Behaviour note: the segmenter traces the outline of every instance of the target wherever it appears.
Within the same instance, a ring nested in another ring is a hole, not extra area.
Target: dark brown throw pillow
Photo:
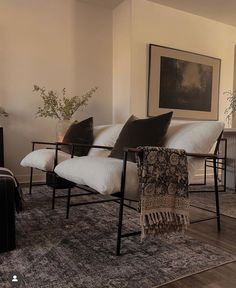
[[[109,156],[114,158],[123,159],[123,154],[124,154],[123,150],[125,147],[132,148],[136,148],[139,146],[162,146],[163,139],[168,129],[172,117],[173,111],[168,113],[164,114],[158,116],[145,119],[139,119],[132,115],[125,124],[119,135],[119,136]],[[134,162],[135,162],[135,157],[134,153],[128,153],[128,160]]]
[[[81,144],[92,145],[94,137],[93,136],[93,118],[91,117],[89,118],[84,120],[80,122],[76,121],[74,121],[68,129],[66,133],[62,142],[65,143],[72,143]],[[88,147],[75,147],[74,151],[74,155],[77,156],[86,156],[88,153],[90,148]],[[63,145],[62,145],[61,149],[62,151],[67,153],[71,153],[71,146]]]

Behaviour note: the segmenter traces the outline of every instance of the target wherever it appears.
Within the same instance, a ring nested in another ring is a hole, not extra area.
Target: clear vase
[[[58,120],[56,127],[56,138],[57,142],[62,142],[65,134],[71,124],[71,120],[66,119],[64,120]]]

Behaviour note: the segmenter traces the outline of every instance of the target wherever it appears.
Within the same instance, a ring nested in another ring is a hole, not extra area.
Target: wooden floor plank
[[[225,216],[222,216],[221,219],[222,228],[220,234],[217,230],[216,220],[211,220],[204,222],[193,224],[191,224],[187,234],[192,237],[214,246],[219,247],[231,253],[236,255],[236,219]],[[236,262],[226,264],[216,268],[178,280],[172,283],[161,286],[167,288],[231,288],[236,288]],[[192,208],[191,211],[191,219],[198,219],[206,217],[210,215],[214,215],[200,209]]]

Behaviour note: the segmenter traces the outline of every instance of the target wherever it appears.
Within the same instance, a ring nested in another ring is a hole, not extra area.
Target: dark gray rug
[[[17,215],[17,249],[11,252],[0,254],[0,287],[4,287],[51,288],[79,287],[84,288],[123,288],[127,287],[136,288],[156,287],[169,282],[236,260],[236,257],[219,249],[186,236],[175,234],[141,243],[139,236],[127,238],[122,241],[122,256],[118,257],[115,254],[117,224],[116,217],[116,203],[110,203],[76,207],[72,207],[69,220],[65,220],[65,201],[61,199],[56,200],[56,209],[51,211],[51,193],[44,187],[34,187],[32,197],[26,194],[25,198],[27,207],[25,212]],[[124,231],[138,230],[138,214],[134,211],[125,208],[125,214]],[[18,277],[19,282],[15,286],[11,281],[14,274]]]
[[[221,214],[227,216],[234,218],[236,218],[236,192],[234,191],[228,191],[219,193],[220,209]],[[211,211],[215,211],[215,193],[209,192],[197,192],[199,193],[193,192],[195,193],[190,193],[191,204],[197,207],[210,210]]]

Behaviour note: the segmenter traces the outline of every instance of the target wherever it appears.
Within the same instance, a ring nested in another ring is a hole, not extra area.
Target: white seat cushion
[[[112,158],[107,157],[89,156],[80,157],[71,159],[64,161],[56,166],[54,171],[61,177],[80,185],[86,185],[94,189],[98,192],[104,195],[110,195],[116,192],[120,192],[121,179],[123,160]],[[127,171],[126,176],[127,178],[125,190],[126,192],[125,197],[134,200],[138,198],[138,182],[137,167],[136,163],[127,162]]]
[[[55,153],[55,149],[41,149],[33,151],[24,157],[20,164],[24,167],[30,167],[45,171],[53,171],[54,165]],[[58,163],[59,163],[67,159],[71,158],[70,154],[66,153],[62,151],[58,151]]]

